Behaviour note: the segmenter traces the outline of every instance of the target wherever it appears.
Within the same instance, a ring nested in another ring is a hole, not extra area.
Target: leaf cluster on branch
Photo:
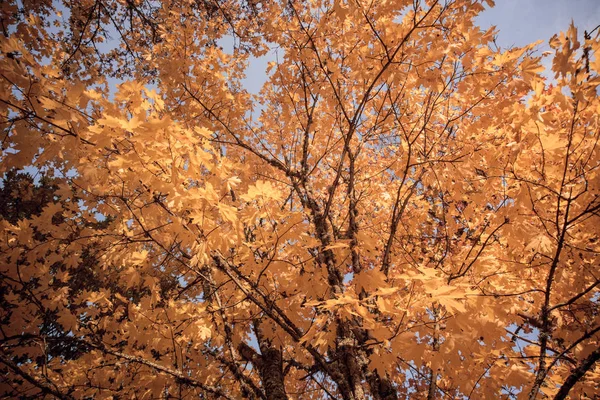
[[[600,149],[600,39],[598,29],[580,36],[574,26],[550,39],[551,54],[538,55],[537,44],[502,50],[494,44],[495,29],[482,30],[473,20],[492,0],[280,0],[6,0],[0,12],[0,140],[0,226],[0,393],[11,398],[292,399],[394,400],[398,399],[593,398],[600,389],[600,269]],[[269,57],[268,79],[256,95],[243,88],[248,68],[256,57]]]

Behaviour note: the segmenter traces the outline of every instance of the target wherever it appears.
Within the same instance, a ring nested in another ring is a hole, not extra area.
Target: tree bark
[[[387,376],[383,376],[383,377],[376,373],[371,373],[368,379],[370,390],[374,400],[398,400],[398,397],[396,389],[393,386]]]
[[[280,350],[273,346],[271,342],[262,335],[258,322],[255,322],[254,326],[260,350],[260,355],[251,347],[245,343],[241,343],[238,348],[240,353],[245,360],[251,362],[258,371],[263,389],[268,400],[287,400],[288,398],[285,389],[282,354]]]
[[[557,394],[555,395],[554,400],[561,400],[566,399],[569,392],[573,387],[595,364],[600,358],[600,347],[590,354],[587,358],[583,360],[577,368],[575,368],[565,381]]]

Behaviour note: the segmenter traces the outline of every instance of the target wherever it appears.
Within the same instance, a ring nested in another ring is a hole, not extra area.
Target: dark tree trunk
[[[259,371],[264,389],[269,400],[287,400],[287,396],[285,392],[282,357],[280,350],[270,347],[262,352]]]
[[[569,392],[578,381],[584,376],[587,371],[591,369],[594,365],[600,358],[600,347],[590,354],[587,358],[583,360],[577,368],[575,368],[565,381],[557,394],[555,395],[554,400],[562,400],[566,398]]]
[[[251,362],[258,371],[261,381],[262,387],[268,400],[288,400],[285,388],[282,354],[280,350],[275,347],[263,336],[258,322],[255,322],[254,326],[261,354],[258,354],[255,350],[245,343],[241,343],[238,348],[240,353],[245,360]]]

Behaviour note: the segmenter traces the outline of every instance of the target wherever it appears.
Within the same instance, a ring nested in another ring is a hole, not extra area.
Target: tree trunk
[[[584,360],[580,364],[577,368],[573,370],[571,374],[566,379],[559,391],[554,398],[554,400],[562,400],[566,398],[569,392],[578,381],[584,376],[587,371],[591,369],[594,365],[600,358],[600,348],[593,352]]]
[[[262,387],[268,400],[288,400],[285,388],[282,354],[280,350],[273,346],[271,342],[262,335],[259,323],[255,320],[254,329],[261,354],[258,354],[255,350],[245,343],[241,343],[238,348],[239,352],[245,360],[251,362],[258,371],[261,381]]]

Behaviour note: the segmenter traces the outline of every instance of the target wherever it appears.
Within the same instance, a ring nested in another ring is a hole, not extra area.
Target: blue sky
[[[540,47],[540,51],[550,50],[547,42],[553,34],[567,30],[572,19],[573,20],[582,38],[584,29],[590,31],[600,24],[600,0],[496,0],[495,7],[485,10],[477,19],[477,23],[483,28],[488,28],[493,25],[497,25],[499,32],[495,43],[504,48],[524,45],[539,40],[545,41]],[[252,93],[257,93],[266,79],[265,71],[268,62],[274,59],[274,55],[268,55],[252,61],[247,71],[247,77],[244,81],[244,87]]]
[[[573,19],[582,37],[584,29],[591,30],[600,24],[600,0],[496,0],[496,6],[483,12],[477,20],[481,27],[497,26],[500,32],[497,38],[497,43],[504,47],[524,45],[540,39],[546,41],[555,33],[566,30]],[[548,46],[544,46],[543,50],[547,50]]]

